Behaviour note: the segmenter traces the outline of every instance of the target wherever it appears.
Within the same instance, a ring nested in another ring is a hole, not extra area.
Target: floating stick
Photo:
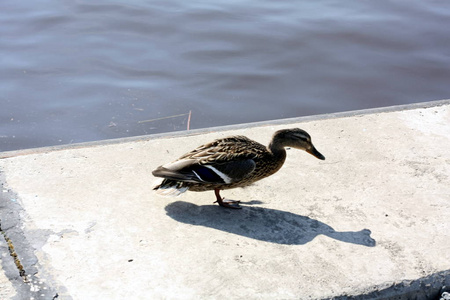
[[[191,129],[190,128],[191,113],[191,110],[190,110],[188,115],[187,126],[187,130]]]
[[[164,117],[152,119],[148,120],[138,121],[139,125],[141,123],[144,123],[156,121],[170,118],[178,117],[188,115],[190,115],[190,113],[186,113],[182,114],[175,115]]]

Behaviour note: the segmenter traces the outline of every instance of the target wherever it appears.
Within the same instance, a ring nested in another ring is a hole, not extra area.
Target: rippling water
[[[244,1],[94,1],[6,1],[0,1],[0,151],[173,131],[186,129],[187,113],[192,112],[190,129],[231,124],[450,98],[450,1]]]

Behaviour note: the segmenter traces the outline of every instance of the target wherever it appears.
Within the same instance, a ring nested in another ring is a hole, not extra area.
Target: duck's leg
[[[219,193],[220,193],[220,189],[214,189],[216,197],[217,200],[214,202],[218,202],[219,205],[223,207],[236,209],[240,209],[243,208],[239,206],[239,202],[241,201],[230,200],[226,200],[221,197]]]

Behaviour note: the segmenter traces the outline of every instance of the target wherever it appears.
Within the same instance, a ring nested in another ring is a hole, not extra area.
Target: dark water
[[[450,1],[354,1],[141,1],[4,1],[0,5],[0,151],[148,134],[187,129],[187,112],[192,111],[190,129],[408,103],[450,98]],[[164,118],[150,122],[142,121]]]

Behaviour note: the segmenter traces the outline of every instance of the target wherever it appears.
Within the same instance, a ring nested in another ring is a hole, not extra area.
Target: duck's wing
[[[153,171],[154,176],[176,180],[190,182],[221,184],[227,184],[239,181],[249,175],[255,170],[256,166],[254,159],[258,151],[266,151],[262,145],[242,136],[237,136],[216,140],[208,144],[203,145],[181,157],[176,161],[162,166]]]
[[[179,158],[179,160],[186,159],[196,159],[202,164],[220,164],[235,161],[250,159],[252,159],[267,151],[266,147],[244,136],[234,136],[225,138],[218,139],[210,143],[201,146],[188,153],[185,154]]]
[[[222,184],[229,184],[241,180],[245,177],[253,172],[256,166],[255,161],[251,159],[233,161],[229,161],[225,163],[216,164],[200,164],[197,160],[189,159],[183,159],[172,163],[161,166],[151,173],[155,176],[180,181],[199,183]]]

